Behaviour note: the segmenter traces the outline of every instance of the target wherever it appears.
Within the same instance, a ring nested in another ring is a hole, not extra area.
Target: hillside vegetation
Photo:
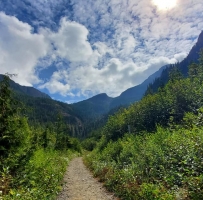
[[[61,182],[68,163],[72,156],[81,152],[81,149],[78,140],[69,136],[66,124],[64,123],[60,114],[58,116],[55,125],[50,122],[47,126],[32,124],[28,124],[28,119],[22,114],[26,111],[22,110],[24,106],[18,101],[17,101],[9,87],[9,77],[5,75],[3,80],[0,84],[0,198],[7,199],[54,199],[60,190],[61,188]]]
[[[114,115],[109,117],[108,122],[103,127],[94,132],[90,138],[83,142],[84,146],[88,149],[95,148],[85,159],[86,163],[94,173],[97,176],[103,181],[108,189],[115,192],[118,196],[125,200],[136,199],[150,200],[159,199],[193,199],[198,200],[203,199],[203,130],[202,126],[203,122],[203,95],[202,91],[203,81],[203,51],[200,51],[199,64],[192,63],[189,67],[188,78],[184,78],[176,66],[170,72],[170,78],[168,83],[162,87],[154,94],[149,91],[147,95],[139,102],[132,105],[127,109],[123,109],[119,111]]]

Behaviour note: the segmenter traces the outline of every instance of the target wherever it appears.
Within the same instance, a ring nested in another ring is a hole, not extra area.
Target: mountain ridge
[[[129,104],[136,102],[134,101],[139,101],[143,96],[149,84],[155,80],[156,78],[160,76],[162,72],[168,65],[164,65],[157,71],[152,74],[145,80],[140,84],[136,86],[129,88],[121,93],[119,96],[114,98],[111,106],[112,108],[116,106],[123,105],[131,105]]]
[[[24,94],[32,97],[36,97],[47,98],[51,99],[51,98],[48,94],[44,93],[33,87],[27,86],[23,86],[10,79],[10,85],[11,89],[12,89],[16,92],[20,94]],[[3,80],[4,75],[0,74],[0,81]]]
[[[191,49],[187,56],[179,63],[176,64],[177,67],[184,76],[187,77],[188,75],[188,66],[193,62],[197,63],[198,62],[199,54],[200,51],[203,47],[203,30],[200,34],[196,43]],[[166,84],[169,79],[169,75],[170,71],[173,67],[173,65],[170,66],[162,71],[162,73],[160,77],[156,79],[149,85],[148,90],[153,90],[151,91],[156,92],[161,85]]]

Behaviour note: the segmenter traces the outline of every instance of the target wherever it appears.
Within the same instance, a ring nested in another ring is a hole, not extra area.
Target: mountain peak
[[[90,100],[101,100],[99,101],[104,100],[111,98],[112,97],[110,97],[105,93],[101,93],[99,94],[94,96],[89,99]]]

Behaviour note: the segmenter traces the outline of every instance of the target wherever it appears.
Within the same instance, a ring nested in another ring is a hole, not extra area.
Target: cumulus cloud
[[[41,82],[35,74],[35,68],[37,64],[39,59],[45,56],[49,50],[49,43],[46,42],[44,36],[42,35],[32,33],[32,27],[28,24],[20,22],[16,17],[7,16],[2,12],[0,12],[0,25],[1,29],[0,34],[0,74],[10,73],[19,74],[15,79],[17,82],[23,85],[30,85],[35,84]]]
[[[65,17],[61,19],[60,27],[57,33],[52,33],[48,32],[48,35],[47,35],[54,44],[56,49],[57,55],[66,59],[72,62],[79,62],[87,60],[91,55],[92,54],[92,50],[91,46],[87,40],[88,32],[88,30],[82,25],[75,22],[67,21]]]
[[[27,66],[29,77],[34,77],[29,80],[21,78],[32,84],[40,81],[36,75],[35,71],[37,63],[42,61],[47,65],[53,61],[59,71],[55,71],[50,79],[41,85],[40,88],[46,88],[52,93],[59,93],[64,96],[83,96],[87,97],[98,93],[105,92],[112,96],[116,96],[128,88],[139,84],[150,75],[166,64],[179,62],[184,58],[195,43],[199,34],[203,29],[203,25],[202,21],[203,15],[203,5],[202,0],[177,0],[176,6],[162,10],[153,0],[130,0],[126,1],[120,0],[97,0],[93,1],[71,0],[71,8],[64,8],[64,0],[56,1],[52,0],[48,2],[45,0],[29,0],[32,5],[36,7],[41,14],[39,20],[35,22],[40,26],[45,24],[45,21],[52,24],[45,27],[40,27],[37,33],[34,34],[30,25],[21,22],[14,17],[3,16],[8,17],[8,21],[14,20],[19,28],[18,34],[10,29],[17,27],[6,22],[0,22],[5,26],[0,33],[0,39],[1,43],[0,50],[0,66],[6,65],[11,66],[11,62],[20,63],[16,69],[21,69],[20,66]],[[19,49],[18,56],[16,52],[10,48],[5,47],[8,40],[10,44],[15,44],[15,49]],[[20,60],[16,59],[24,54],[30,59]],[[52,21],[43,18],[43,12],[47,14]],[[62,64],[61,60],[66,60],[67,65]],[[44,55],[50,59],[43,61]],[[24,51],[20,49],[29,49],[29,51]],[[56,15],[58,20],[53,21]],[[26,48],[20,48],[26,44]],[[62,15],[57,15],[62,11]],[[55,28],[52,28],[54,23]],[[8,38],[4,39],[6,35]]]
[[[55,33],[48,29],[41,28],[40,33],[33,33],[33,29],[29,24],[21,22],[15,17],[9,16],[2,12],[0,12],[0,24],[1,28],[0,37],[0,73],[14,73],[18,75],[14,80],[23,85],[31,85],[39,83],[40,81],[36,73],[37,66],[46,66],[59,57],[64,58],[72,62],[79,62],[87,60],[92,53],[92,49],[90,45],[87,40],[88,30],[83,26],[75,22],[69,22],[64,17],[61,21],[61,26],[58,32]],[[54,82],[49,88],[51,92],[55,92],[59,91],[62,86],[61,84],[57,84]],[[43,60],[47,56],[50,58],[47,60]],[[53,43],[54,48],[50,47]],[[41,62],[39,62],[41,58]],[[64,88],[61,90],[65,90]]]
[[[65,81],[68,86],[67,93],[80,87],[80,94],[88,96],[91,90],[93,95],[104,91],[111,96],[116,96],[129,87],[139,84],[143,81],[150,75],[166,64],[180,62],[187,54],[196,41],[198,35],[203,28],[201,21],[202,14],[198,10],[203,7],[198,4],[202,1],[198,0],[194,3],[190,0],[179,0],[177,6],[170,9],[162,11],[155,6],[152,1],[145,0],[141,1],[130,0],[126,2],[119,0],[109,2],[103,1],[86,2],[73,0],[74,20],[86,26],[90,31],[90,41],[93,45],[93,51],[89,58],[87,63],[77,65],[72,63],[70,67],[63,72],[67,74]],[[197,16],[191,7],[196,9],[200,16]]]
[[[72,94],[73,93],[68,93],[68,92],[70,88],[71,87],[67,84],[64,84],[61,82],[53,78],[49,81],[49,82],[44,84],[44,85],[39,86],[40,89],[47,88],[51,94],[59,93],[63,96],[69,95],[70,97]]]
[[[84,96],[86,99],[90,94],[92,95],[104,92],[113,97],[117,96],[123,91],[132,86],[139,84],[145,80],[148,76],[158,70],[162,66],[168,63],[176,63],[177,61],[175,57],[169,59],[166,57],[161,57],[159,58],[153,58],[148,61],[148,64],[142,63],[141,67],[137,65],[132,61],[124,62],[116,58],[113,58],[108,61],[107,64],[100,69],[94,67],[94,65],[85,65],[66,69],[61,71],[55,72],[50,81],[41,86],[41,88],[47,88],[52,93],[58,92],[64,96],[74,96],[73,92],[70,92],[80,88],[80,92],[74,95],[77,96]]]

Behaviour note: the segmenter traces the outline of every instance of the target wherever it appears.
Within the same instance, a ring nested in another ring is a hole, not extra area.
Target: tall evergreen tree
[[[17,110],[15,106],[14,106],[16,103],[11,94],[11,90],[9,87],[9,81],[10,79],[8,75],[5,75],[2,82],[0,84],[0,151],[2,156],[6,156],[13,145],[15,145],[15,146],[19,144],[19,140],[15,132],[16,121],[17,115]]]
[[[27,123],[27,119],[19,115],[19,111],[20,109],[17,101],[14,99],[12,91],[9,86],[9,84],[10,80],[9,75],[5,75],[3,79],[0,83],[0,160],[4,160],[6,158],[10,155],[12,155],[17,152],[17,149],[22,146],[25,145],[26,140],[28,140],[29,128]]]

